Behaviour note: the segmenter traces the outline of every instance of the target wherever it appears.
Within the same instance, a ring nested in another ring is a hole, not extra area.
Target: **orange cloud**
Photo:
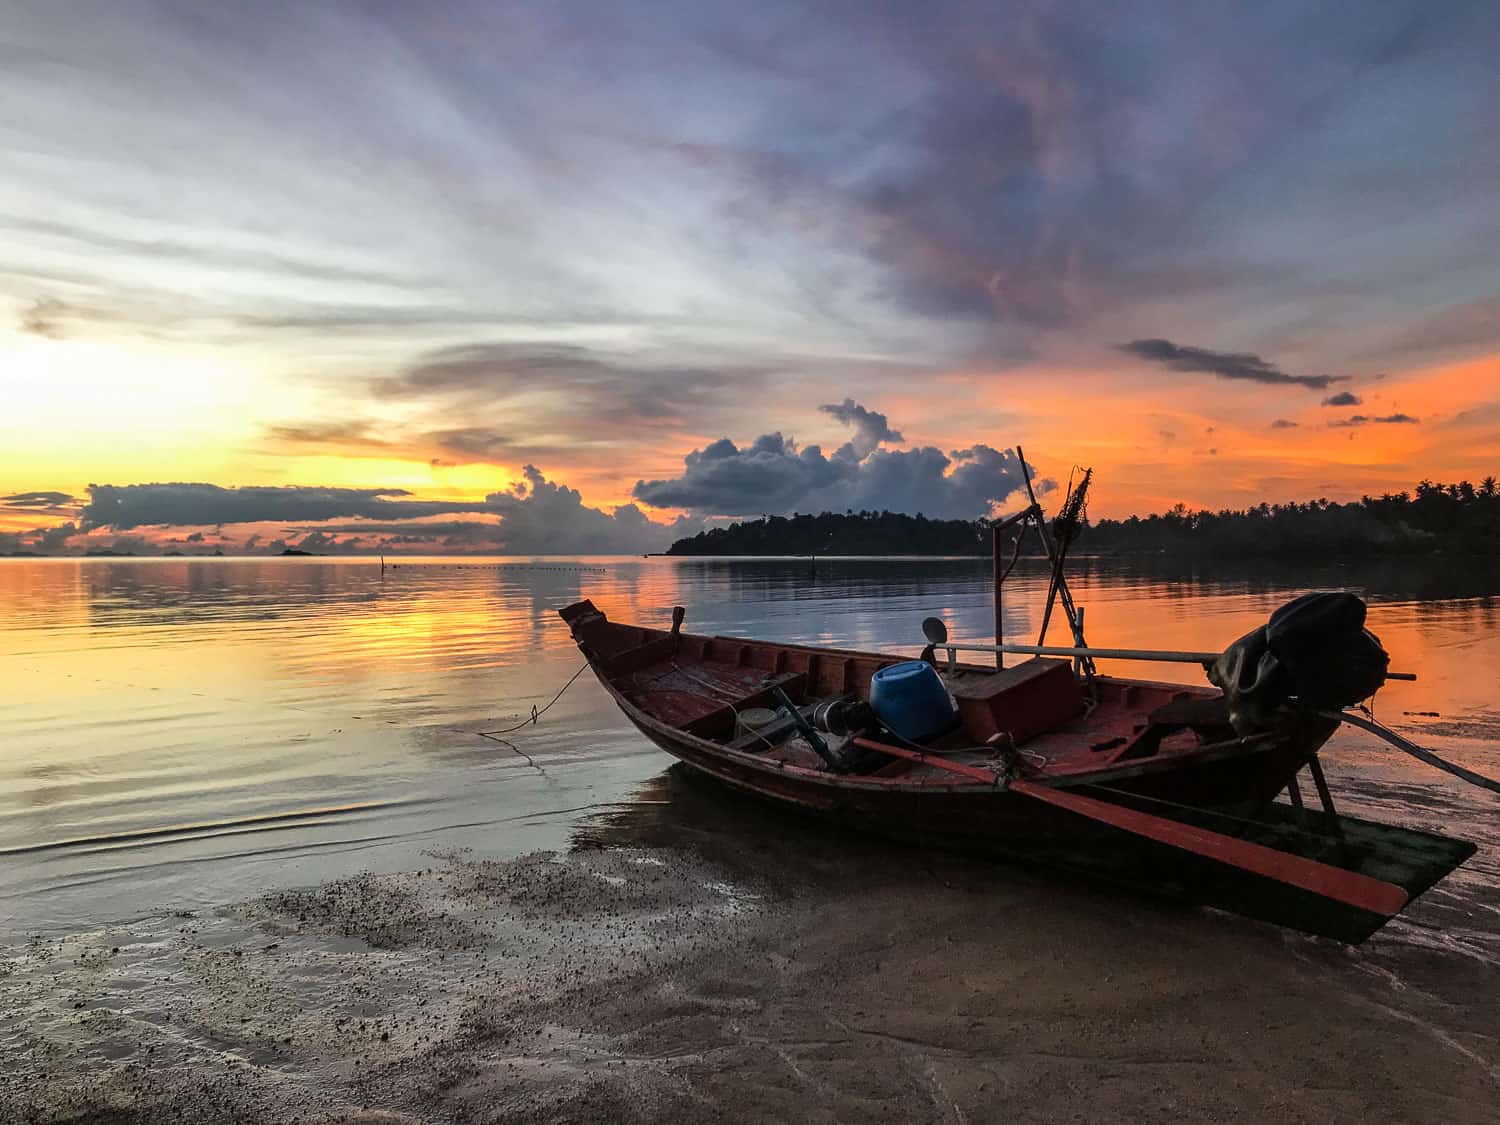
[[[1333,500],[1409,488],[1422,478],[1482,477],[1500,468],[1500,354],[1457,363],[1413,369],[1360,383],[1361,415],[1369,419],[1408,413],[1420,424],[1329,425],[1355,413],[1322,406],[1320,397],[1297,391],[1151,374],[1131,377],[1084,368],[954,372],[924,383],[920,391],[882,397],[875,405],[923,439],[956,444],[984,440],[998,446],[1021,444],[1042,472],[1065,476],[1071,463],[1092,465],[1099,475],[1094,514],[1116,516],[1160,510],[1177,502],[1213,508],[1325,496]],[[1277,419],[1298,423],[1278,428]]]

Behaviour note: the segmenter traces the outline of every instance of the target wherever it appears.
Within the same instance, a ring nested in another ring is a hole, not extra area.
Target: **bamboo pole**
[[[1078,658],[1082,657],[1206,665],[1214,663],[1222,654],[1218,652],[1204,652],[1107,648],[1092,646],[1042,646],[1010,643],[995,645],[964,643],[948,643],[935,646],[940,650],[946,650],[951,663],[956,652],[1000,652],[1012,654]],[[1386,680],[1415,681],[1418,677],[1415,673],[1386,672]]]
[[[1181,663],[1210,664],[1219,659],[1220,653],[1152,650],[1116,649],[1087,646],[1045,646],[1011,643],[994,645],[958,643],[936,645],[939,650],[945,649],[951,654],[957,651],[984,652],[1077,658],[1086,657]]]

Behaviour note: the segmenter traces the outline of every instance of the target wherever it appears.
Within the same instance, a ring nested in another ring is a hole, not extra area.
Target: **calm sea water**
[[[418,868],[432,849],[467,848],[497,858],[566,844],[595,818],[671,792],[658,781],[671,762],[629,727],[589,674],[579,678],[538,723],[510,735],[515,750],[478,734],[510,725],[548,702],[582,663],[555,611],[587,596],[616,619],[666,625],[673,604],[685,605],[691,631],[914,652],[923,616],[943,615],[956,639],[987,640],[991,627],[988,563],[972,560],[724,560],[585,558],[405,560],[382,573],[377,561],[317,559],[0,560],[0,938],[107,925],[362,871]],[[1419,673],[1418,684],[1391,684],[1375,703],[1378,717],[1469,767],[1500,776],[1500,640],[1496,574],[1453,566],[1417,576],[1401,565],[1273,571],[1081,560],[1072,577],[1093,644],[1216,650],[1261,622],[1282,602],[1310,588],[1351,588],[1365,595],[1395,668]],[[1445,943],[1489,960],[1500,960],[1500,836],[1496,800],[1353,733],[1340,733],[1326,757],[1347,810],[1469,837],[1482,845],[1477,857],[1398,924],[1409,941]],[[1007,588],[1007,634],[1034,637],[1046,575],[1024,563]],[[1109,669],[1197,682],[1197,669],[1113,664]]]

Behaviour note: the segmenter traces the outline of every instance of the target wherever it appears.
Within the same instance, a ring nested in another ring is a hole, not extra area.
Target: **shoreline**
[[[305,1122],[391,1124],[416,1121],[694,1122],[722,1117],[747,1121],[1246,1120],[1500,1121],[1500,1016],[1491,1007],[1500,967],[1425,941],[1423,912],[1354,950],[1225,915],[1118,895],[986,862],[828,834],[677,775],[661,781],[660,802],[618,806],[575,836],[572,850],[497,862],[444,852],[422,871],[341,880],[181,918],[163,917],[2,951],[0,985],[12,1065],[0,1082],[0,1122]]]

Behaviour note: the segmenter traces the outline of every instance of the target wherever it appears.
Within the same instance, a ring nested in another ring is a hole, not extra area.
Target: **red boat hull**
[[[1475,850],[1468,843],[1346,817],[1299,811],[1271,802],[1326,740],[1336,724],[1317,718],[1295,720],[1261,736],[1216,739],[1185,748],[1109,751],[1145,727],[1127,709],[1098,707],[1099,723],[1029,741],[1053,753],[1015,788],[978,762],[954,770],[950,759],[913,768],[908,760],[870,774],[843,774],[733,747],[722,727],[728,716],[677,683],[680,674],[703,684],[714,672],[747,693],[740,706],[750,706],[764,676],[800,676],[822,696],[865,689],[874,671],[900,657],[676,634],[610,623],[587,601],[562,611],[602,684],[645,737],[693,769],[742,791],[805,812],[823,821],[897,839],[1078,872],[1160,894],[1219,907],[1349,942],[1361,941]],[[1143,682],[1101,681],[1115,696],[1213,700],[1218,693]]]

